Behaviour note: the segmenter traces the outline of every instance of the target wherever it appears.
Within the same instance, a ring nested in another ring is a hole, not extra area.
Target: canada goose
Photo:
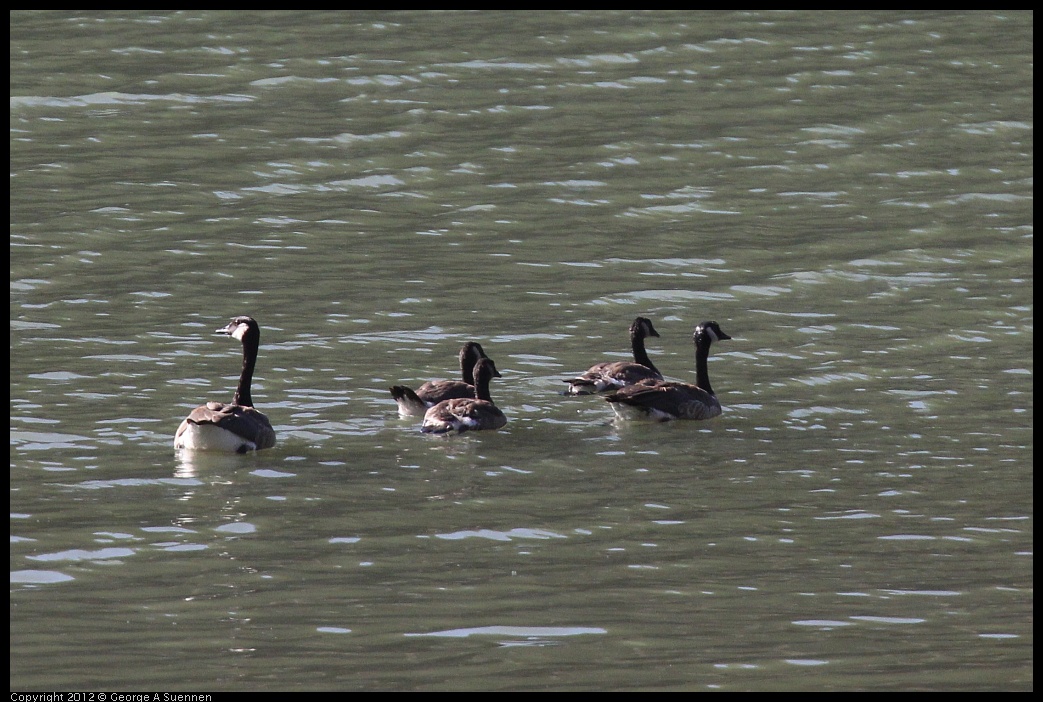
[[[638,316],[630,326],[630,335],[634,361],[605,362],[594,365],[579,377],[563,381],[570,384],[564,394],[573,395],[591,394],[616,389],[646,380],[662,380],[663,376],[654,365],[645,350],[644,339],[649,336],[660,337],[649,319]]]
[[[174,448],[183,449],[229,451],[239,453],[273,447],[276,443],[274,431],[267,417],[252,406],[251,383],[259,347],[260,331],[257,322],[249,316],[237,316],[225,327],[215,332],[229,335],[243,343],[243,365],[237,389],[231,403],[209,402],[194,409],[176,430]]]
[[[492,377],[501,377],[492,360],[488,358],[480,358],[474,367],[475,383],[475,396],[471,398],[456,398],[443,401],[427,409],[421,429],[425,433],[447,434],[451,432],[462,433],[473,430],[499,429],[506,424],[507,420],[502,411],[493,404],[489,391],[489,384]]]
[[[710,346],[714,341],[731,339],[714,320],[696,325],[693,336],[696,349],[696,384],[660,381],[646,381],[625,387],[605,397],[620,419],[650,418],[660,421],[675,419],[705,420],[721,415],[721,406],[710,384],[707,367]]]
[[[426,382],[415,391],[408,387],[400,385],[389,387],[390,393],[397,403],[400,416],[424,416],[427,409],[444,400],[456,398],[475,398],[474,367],[479,359],[488,357],[479,343],[471,341],[464,344],[459,351],[459,359],[463,381],[445,380]]]

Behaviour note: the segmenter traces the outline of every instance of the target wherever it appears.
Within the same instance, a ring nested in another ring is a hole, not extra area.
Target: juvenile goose
[[[427,409],[421,429],[425,433],[446,434],[452,432],[460,433],[475,430],[499,429],[506,424],[507,420],[502,411],[493,404],[489,391],[490,378],[501,376],[490,358],[481,358],[474,367],[475,383],[475,396],[471,398],[456,398],[443,401]]]
[[[660,381],[646,381],[625,387],[605,397],[620,419],[649,418],[662,421],[674,419],[704,420],[719,416],[723,410],[711,386],[708,375],[707,362],[710,346],[714,341],[731,339],[714,320],[696,325],[693,336],[696,349],[696,384]]]
[[[488,357],[479,343],[471,341],[464,344],[459,351],[459,359],[462,377],[462,381],[448,380],[430,381],[423,384],[415,391],[408,387],[400,385],[389,387],[390,393],[397,403],[400,416],[424,416],[427,409],[444,400],[456,398],[475,398],[474,367],[479,359]]]
[[[237,389],[231,403],[210,402],[195,408],[176,430],[174,448],[185,449],[227,451],[239,453],[273,447],[276,443],[274,431],[267,417],[252,407],[251,384],[259,346],[260,332],[257,322],[249,316],[237,316],[225,327],[215,332],[229,335],[243,343],[243,365]]]
[[[638,316],[630,326],[630,335],[634,361],[605,362],[594,365],[579,377],[563,381],[570,385],[564,394],[575,395],[591,394],[616,389],[646,380],[662,380],[663,376],[654,365],[648,356],[645,348],[644,339],[649,336],[660,337],[649,319]]]

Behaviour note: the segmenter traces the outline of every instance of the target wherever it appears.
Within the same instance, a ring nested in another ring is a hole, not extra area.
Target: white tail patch
[[[244,445],[247,450],[256,450],[256,446],[253,442],[225,429],[209,424],[200,425],[189,423],[185,429],[177,438],[175,442],[175,448],[198,450],[230,452],[238,452]]]

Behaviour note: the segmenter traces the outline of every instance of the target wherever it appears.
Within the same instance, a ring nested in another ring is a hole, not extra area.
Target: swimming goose
[[[408,387],[400,385],[393,386],[389,389],[398,406],[399,416],[424,416],[428,408],[444,400],[456,398],[475,398],[474,376],[473,369],[478,360],[487,357],[480,344],[472,341],[464,344],[459,351],[459,359],[463,381],[450,380],[430,381],[423,384],[415,391]]]
[[[462,433],[475,430],[499,429],[506,424],[507,420],[502,411],[493,404],[489,391],[489,384],[492,377],[501,377],[492,360],[488,358],[480,358],[474,368],[475,382],[475,398],[456,398],[443,401],[427,409],[421,429],[425,433],[447,434],[451,432]]]
[[[630,334],[634,361],[605,362],[594,365],[579,377],[563,381],[570,384],[564,394],[573,395],[593,394],[607,390],[612,390],[646,380],[662,380],[663,376],[649,358],[645,349],[644,339],[649,336],[656,337],[660,336],[647,318],[637,317],[630,327]]]
[[[273,447],[276,443],[274,431],[267,417],[252,406],[251,383],[259,347],[260,331],[257,322],[249,316],[237,316],[225,327],[215,332],[229,335],[243,343],[243,365],[237,389],[231,403],[209,402],[194,409],[178,428],[175,435],[174,446],[179,449],[229,451],[239,453]]]
[[[675,419],[705,420],[718,416],[723,410],[710,384],[707,367],[707,361],[711,344],[715,341],[731,339],[721,329],[717,322],[707,321],[696,326],[693,335],[696,351],[696,384],[660,381],[646,381],[625,387],[605,397],[620,419],[649,418],[661,421]]]

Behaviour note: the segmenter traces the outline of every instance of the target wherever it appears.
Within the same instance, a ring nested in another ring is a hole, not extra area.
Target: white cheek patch
[[[719,341],[719,338],[712,328],[713,327],[704,327],[704,329],[713,342]]]
[[[247,324],[239,324],[232,332],[231,336],[240,341],[242,341],[249,327]]]

